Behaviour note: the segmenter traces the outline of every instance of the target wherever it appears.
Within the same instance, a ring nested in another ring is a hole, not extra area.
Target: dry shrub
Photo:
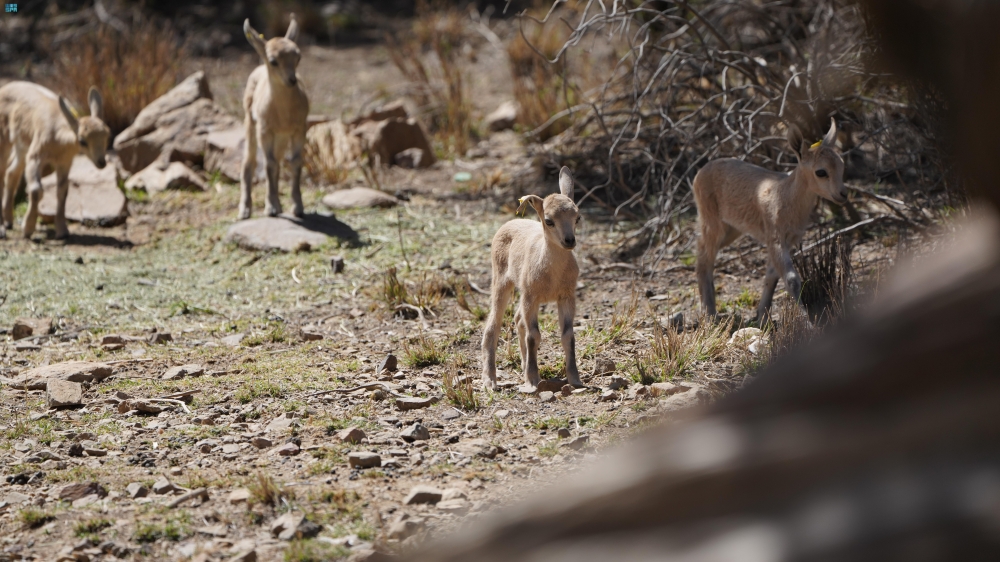
[[[464,154],[477,136],[471,117],[471,104],[466,96],[463,73],[459,67],[462,46],[470,44],[475,38],[468,33],[465,14],[456,8],[434,5],[422,0],[418,5],[410,33],[400,39],[387,35],[388,52],[393,62],[411,85],[410,97],[415,101],[426,118],[426,125],[448,153]],[[436,64],[427,64],[426,53],[433,53]]]
[[[334,186],[344,182],[348,178],[349,172],[348,168],[334,161],[329,152],[321,149],[315,142],[307,142],[304,147],[303,154],[303,166],[307,175],[314,184]]]
[[[174,86],[180,77],[181,66],[185,53],[170,22],[141,18],[124,33],[108,25],[98,24],[74,41],[64,43],[54,55],[55,67],[55,88],[73,101],[77,108],[85,111],[88,89],[95,85],[104,98],[104,120],[115,135],[127,128],[144,107]]]
[[[633,377],[636,381],[646,384],[685,376],[696,361],[712,361],[722,358],[728,351],[728,341],[734,325],[734,317],[719,322],[703,321],[694,330],[682,331],[672,324],[665,327],[651,314],[653,328],[651,351],[635,356]]]
[[[273,477],[262,472],[257,472],[254,478],[248,483],[247,488],[251,495],[251,502],[275,508],[279,507],[282,501],[288,497],[287,492],[279,485],[274,481]]]
[[[465,376],[460,376],[453,365],[443,373],[443,384],[446,397],[452,404],[461,409],[467,411],[474,411],[480,409],[480,403],[475,391],[471,377]]]
[[[846,301],[855,282],[853,266],[851,262],[852,242],[850,236],[841,235],[826,239],[825,232],[819,231],[819,242],[807,251],[797,254],[793,259],[795,266],[803,281],[800,299],[812,318],[819,322],[824,323],[842,316],[845,311]]]

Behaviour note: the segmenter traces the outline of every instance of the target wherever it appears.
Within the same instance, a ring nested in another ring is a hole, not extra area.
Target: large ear
[[[803,155],[808,147],[805,141],[800,128],[794,124],[789,124],[787,130],[787,140],[790,148],[796,155],[798,160],[801,161]]]
[[[245,35],[248,41],[257,52],[261,58],[266,64],[266,53],[264,41],[262,37],[250,24],[249,19],[246,19],[244,23],[244,29]]]
[[[293,42],[297,42],[299,33],[299,27],[294,13],[290,13],[290,20],[291,20],[286,32],[285,38]]]
[[[97,88],[92,86],[89,90],[88,95],[88,102],[91,116],[103,120],[103,99]]]
[[[574,181],[572,174],[568,167],[564,166],[560,169],[559,182],[560,193],[568,198],[573,199]]]
[[[544,213],[543,209],[544,203],[543,199],[535,195],[528,195],[520,198],[520,204],[515,213],[517,215],[523,215],[528,205],[531,205],[535,210],[539,217],[544,217]]]
[[[64,116],[75,133],[78,129],[78,119],[75,110],[69,104],[66,99],[59,95],[59,106]]]
[[[834,146],[836,140],[837,132],[837,127],[834,118],[831,117],[831,126],[829,130],[822,140],[822,146],[829,147]]]

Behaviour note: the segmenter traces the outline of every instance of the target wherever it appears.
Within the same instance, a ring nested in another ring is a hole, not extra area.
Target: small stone
[[[663,397],[668,396],[686,391],[690,388],[682,385],[678,385],[668,382],[656,382],[649,386],[650,394],[654,397]]]
[[[397,206],[400,202],[393,196],[387,193],[367,187],[355,187],[334,191],[324,196],[321,203],[335,210],[342,210],[360,208],[385,208]],[[392,160],[386,159],[382,162],[387,164]]]
[[[229,455],[237,453],[240,451],[240,445],[235,443],[227,443],[222,446],[222,453],[225,455]]]
[[[670,327],[679,332],[683,331],[684,327],[684,316],[682,312],[678,312],[670,316],[668,323]]]
[[[501,419],[501,420],[506,418],[510,415],[510,411],[505,409],[500,409],[502,410],[497,410],[494,414],[497,418]]]
[[[300,450],[300,447],[294,443],[286,443],[278,448],[273,451],[273,452],[281,456],[293,456],[299,454]]]
[[[711,394],[705,390],[699,385],[691,385],[691,389],[684,392],[680,392],[660,399],[659,402],[660,409],[666,411],[676,411],[694,407],[706,404],[711,401]]]
[[[409,397],[405,398],[397,398],[395,403],[398,409],[405,411],[425,408],[429,407],[439,400],[435,397],[429,397],[425,398],[415,397]]]
[[[400,513],[389,526],[387,536],[392,539],[403,540],[411,536],[420,530],[424,525],[424,520],[421,518],[411,518],[407,513]]]
[[[335,437],[342,442],[355,444],[361,442],[367,438],[367,437],[364,431],[357,427],[353,426],[342,430]]]
[[[3,500],[6,504],[15,505],[24,503],[30,501],[30,496],[16,491],[8,493]]]
[[[462,490],[458,488],[448,488],[443,491],[442,497],[442,501],[448,501],[458,499],[467,499],[466,493]]]
[[[452,499],[450,500],[442,500],[436,504],[437,509],[446,513],[463,514],[469,510],[469,502],[464,499]]]
[[[610,402],[619,400],[620,397],[618,393],[612,390],[606,390],[600,395],[599,400],[603,402]]]
[[[235,334],[221,338],[221,342],[226,345],[233,347],[238,347],[241,343],[245,337],[245,334],[239,333]]]
[[[87,506],[96,502],[101,498],[96,494],[91,494],[80,498],[76,500],[73,500],[71,504],[73,508],[79,508]]]
[[[294,414],[287,413],[273,419],[266,427],[264,431],[271,432],[284,432],[299,424],[294,418]]]
[[[47,381],[46,390],[46,402],[49,409],[79,406],[82,402],[83,389],[81,383],[56,379],[51,379]]]
[[[58,499],[65,501],[74,501],[90,495],[95,495],[102,497],[107,496],[107,492],[98,482],[89,482],[87,483],[75,483],[64,486],[58,493]]]
[[[430,434],[428,429],[420,423],[414,423],[414,424],[401,432],[400,437],[407,442],[412,442],[420,440],[426,440],[430,439]]]
[[[27,342],[17,342],[14,347],[15,351],[21,352],[36,351],[40,350],[42,346]]]
[[[442,414],[442,420],[448,421],[460,418],[462,415],[460,412],[453,408],[446,411]]]
[[[381,458],[379,454],[372,452],[352,452],[348,454],[349,466],[357,468],[368,468],[379,467],[381,464]]]
[[[262,436],[258,436],[251,439],[251,444],[258,449],[262,449],[269,448],[273,446],[273,442],[269,439]]]
[[[538,394],[538,398],[540,402],[545,403],[552,402],[555,400],[555,396],[553,392],[549,391],[543,391]]]
[[[322,529],[320,526],[308,520],[302,513],[289,513],[285,514],[273,521],[270,527],[270,531],[272,535],[280,540],[290,540],[294,538],[302,539],[315,537]]]
[[[482,439],[471,439],[465,441],[457,448],[459,452],[467,456],[474,457],[479,457],[491,459],[495,458],[499,452],[498,448]]]
[[[11,330],[12,337],[15,341],[29,337],[33,335],[33,327],[22,319],[15,320],[15,322]]]
[[[155,482],[152,488],[153,492],[158,495],[162,495],[170,493],[178,489],[166,478],[161,478]]]
[[[538,392],[559,392],[563,386],[568,382],[564,379],[541,379],[538,384],[537,387]]]
[[[142,399],[133,399],[135,400],[123,401],[119,406],[119,412],[124,413],[122,410],[124,405],[126,412],[130,410],[136,410],[151,414],[158,414],[170,408],[170,406],[160,403],[156,403]]]
[[[151,344],[165,344],[168,342],[174,341],[170,332],[155,332],[149,337],[148,342]]]
[[[397,358],[392,354],[387,354],[385,358],[380,362],[376,371],[376,374],[379,374],[383,372],[395,372],[397,369]]]
[[[68,452],[69,456],[74,457],[80,457],[84,456],[84,447],[79,443],[74,443],[69,446]]]
[[[598,357],[595,361],[595,365],[593,373],[593,376],[599,376],[613,374],[616,370],[616,365],[614,361],[606,357]]]
[[[130,498],[134,499],[139,498],[146,497],[149,491],[147,487],[139,482],[131,482],[126,488],[126,492]]]
[[[558,428],[557,433],[558,437],[565,439],[570,437],[571,433],[569,429],[567,428]]]
[[[125,342],[122,336],[117,334],[107,334],[102,337],[101,341],[101,345],[104,346],[118,344],[124,344]]]
[[[249,490],[245,488],[238,488],[231,491],[228,497],[228,502],[231,504],[235,504],[246,503],[252,495]]]
[[[492,112],[484,118],[484,125],[490,131],[500,131],[513,128],[517,118],[519,107],[516,102],[508,100],[503,102]]]
[[[629,385],[629,381],[619,376],[612,376],[610,381],[608,385],[608,389],[613,390],[617,390],[625,388]]]
[[[426,485],[418,485],[413,487],[404,500],[405,505],[424,504],[435,504],[441,500],[444,492],[442,490]]]
[[[425,167],[423,163],[427,159],[425,151],[420,148],[413,147],[404,150],[394,155],[393,159],[393,163],[397,166],[408,169],[417,169]]]
[[[628,399],[635,399],[643,397],[649,395],[650,393],[649,387],[646,386],[639,383],[636,383],[629,388],[628,393]]]
[[[85,447],[84,452],[87,456],[92,457],[102,457],[108,454],[107,450],[95,447]]]
[[[203,366],[196,364],[189,364],[187,365],[175,366],[166,371],[161,378],[164,380],[175,380],[187,377],[195,377],[202,376],[205,372]]]
[[[247,551],[241,551],[228,560],[230,562],[257,562],[258,558],[257,554],[255,549],[251,549]]]
[[[307,330],[300,330],[300,336],[303,341],[321,341],[324,337],[323,335],[315,332],[305,331]]]
[[[215,525],[198,527],[195,531],[198,533],[218,537],[224,537],[228,535],[228,530],[225,524],[220,523]]]
[[[46,471],[58,470],[62,470],[66,469],[68,465],[65,461],[57,460],[50,460],[45,461],[40,464],[40,468]]]
[[[573,393],[575,389],[572,385],[566,384],[561,389],[561,393],[565,398],[565,396],[569,396]]]
[[[345,267],[345,260],[343,256],[334,256],[330,258],[330,262],[331,268],[334,274],[339,274],[343,272]]]

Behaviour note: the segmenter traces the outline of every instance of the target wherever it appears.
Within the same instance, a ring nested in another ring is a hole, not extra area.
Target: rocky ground
[[[693,216],[685,219],[673,258],[653,264],[622,263],[616,249],[635,224],[613,220],[598,206],[584,206],[577,255],[581,265],[576,326],[578,356],[587,389],[570,389],[559,380],[564,368],[552,306],[543,309],[541,363],[546,381],[538,395],[519,395],[518,354],[508,321],[500,345],[500,390],[488,393],[479,387],[479,343],[490,281],[488,244],[499,225],[513,217],[517,194],[554,192],[555,177],[512,131],[488,136],[464,157],[443,159],[424,171],[393,168],[379,172],[379,186],[400,199],[395,207],[334,210],[320,202],[335,189],[306,184],[307,212],[324,233],[317,242],[270,252],[244,249],[228,233],[237,213],[237,186],[215,177],[204,191],[128,192],[128,221],[104,228],[73,223],[69,241],[19,239],[16,229],[2,245],[0,279],[3,283],[0,415],[0,560],[174,559],[179,560],[321,560],[392,553],[491,511],[559,478],[648,424],[676,417],[745,383],[756,363],[745,341],[728,342],[741,317],[750,316],[763,272],[764,253],[747,239],[724,252],[718,278],[721,307],[733,321],[699,326],[691,254]],[[395,81],[384,60],[377,48],[359,54],[311,46],[302,66],[315,76],[316,112],[360,114],[370,92]],[[203,61],[218,104],[233,113],[252,60]],[[898,233],[885,231],[867,239],[856,251],[857,270],[869,276],[895,256]],[[499,104],[505,92],[481,76],[472,82],[481,115]],[[258,186],[255,216],[261,216],[263,193]],[[345,185],[367,185],[358,175]]]

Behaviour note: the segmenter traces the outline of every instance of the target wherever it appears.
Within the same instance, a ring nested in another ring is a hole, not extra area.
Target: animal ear
[[[285,38],[293,42],[297,42],[299,33],[299,27],[294,13],[290,14],[290,20],[291,20],[286,32]]]
[[[265,45],[262,36],[251,26],[248,17],[244,23],[244,30],[246,38],[251,45],[257,52],[262,59],[266,61],[266,56]]]
[[[797,125],[789,123],[787,131],[787,140],[790,148],[796,155],[801,162],[806,147],[807,148],[801,131]]]
[[[574,186],[574,180],[571,172],[569,168],[565,166],[563,166],[560,171],[559,178],[559,183],[560,193],[565,196],[570,198],[572,201]]]
[[[88,103],[91,116],[103,120],[103,100],[101,95],[97,89],[93,86],[89,89],[88,96]]]
[[[72,129],[76,132],[78,129],[78,119],[75,110],[69,104],[66,99],[61,96],[59,98],[59,106],[64,116]]]
[[[532,206],[540,217],[544,216],[543,208],[544,204],[544,200],[536,195],[529,195],[519,198],[520,205],[514,214],[518,215],[523,215],[528,205]]]
[[[831,116],[831,126],[829,130],[822,140],[822,146],[829,147],[834,146],[836,140],[837,132],[837,127],[834,119]]]

